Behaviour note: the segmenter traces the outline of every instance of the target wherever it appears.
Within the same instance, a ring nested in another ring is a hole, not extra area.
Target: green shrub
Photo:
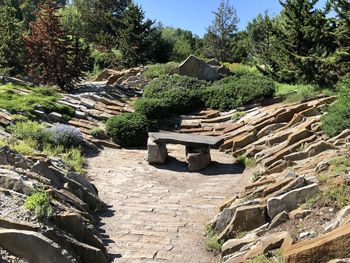
[[[206,241],[207,249],[210,251],[214,252],[215,254],[219,254],[221,250],[222,243],[219,239],[218,237],[214,232],[214,231],[211,226],[207,225],[206,224],[205,234],[207,238],[207,243]]]
[[[68,150],[63,154],[62,159],[65,163],[72,167],[75,171],[81,174],[85,174],[86,172],[84,168],[84,167],[86,160],[82,153],[82,151],[78,148],[72,148]]]
[[[173,69],[178,66],[178,63],[174,62],[169,62],[165,64],[160,64],[148,65],[143,73],[144,77],[148,79],[150,79],[159,78],[157,77],[168,75],[169,72]]]
[[[233,112],[231,119],[234,121],[236,121],[242,118],[246,115],[246,112],[235,112],[234,114]]]
[[[203,106],[202,103],[200,94],[200,90],[188,90],[181,88],[173,88],[175,89],[170,89],[165,91],[162,93],[163,99],[168,107],[169,108],[169,112],[176,114],[184,114],[189,113],[194,110],[198,108]]]
[[[151,98],[142,98],[137,100],[134,104],[134,108],[136,112],[141,114],[145,116],[149,119],[160,119],[168,116],[169,114],[170,105],[167,105],[166,101],[164,99],[160,99],[156,98],[155,99]]]
[[[22,115],[18,114],[14,114],[13,116],[12,114],[12,120],[14,123],[19,122],[27,122],[29,120],[27,116]]]
[[[50,203],[51,199],[52,199],[50,195],[47,192],[43,191],[36,191],[26,198],[25,201],[24,206],[35,214],[37,218],[50,217],[53,213],[53,209]]]
[[[250,75],[256,75],[261,76],[261,74],[258,69],[254,66],[251,66],[238,63],[224,63],[224,64],[235,76]]]
[[[94,138],[101,139],[104,137],[105,137],[105,133],[103,129],[98,128],[94,128],[90,130],[90,133]]]
[[[112,138],[114,142],[122,146],[130,147],[141,146],[146,145],[148,134],[148,122],[147,118],[143,115],[138,113],[126,113],[113,117],[107,120],[106,127],[107,134]]]
[[[328,110],[328,114],[322,118],[322,128],[325,133],[330,136],[334,136],[339,134],[344,130],[350,128],[350,74],[342,78],[338,83],[336,87],[339,94],[339,98],[336,102],[329,106]]]
[[[231,109],[242,106],[246,105],[255,101],[262,98],[269,98],[273,96],[275,92],[275,83],[270,78],[262,76],[246,75],[242,75],[241,77],[231,76],[232,77],[227,77],[214,83],[211,87],[204,89],[202,93],[202,99],[205,103],[206,107],[218,109]]]
[[[245,167],[250,168],[255,166],[256,164],[256,163],[255,159],[246,157],[247,156],[241,155],[236,158],[236,162],[243,164],[244,164]]]
[[[181,88],[187,90],[192,89],[196,90],[209,84],[205,81],[200,80],[193,78],[185,76],[175,75],[171,75],[173,76],[163,76],[153,80],[145,87],[144,92],[144,98],[158,98],[162,99],[163,97],[163,92],[164,92],[170,89],[174,89]]]
[[[11,149],[12,149],[23,155],[27,155],[28,156],[33,155],[38,147],[38,142],[35,140],[31,139],[27,139],[22,141],[17,141],[15,144],[9,145]]]
[[[26,122],[17,122],[13,125],[8,128],[8,129],[12,135],[13,136],[17,139],[21,140],[25,140],[30,139],[40,141],[46,141],[47,135],[47,133],[45,129],[42,124],[39,123],[34,121],[28,121]]]

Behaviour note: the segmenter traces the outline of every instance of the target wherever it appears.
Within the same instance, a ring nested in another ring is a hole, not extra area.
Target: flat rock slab
[[[26,259],[30,262],[41,263],[76,263],[77,261],[70,256],[67,252],[64,252],[60,246],[49,239],[43,236],[42,234],[31,231],[18,230],[10,229],[11,230],[4,229],[0,229],[0,246],[16,256],[21,257]]]
[[[173,133],[161,132],[155,132],[153,133],[149,133],[149,137],[150,137],[154,138],[154,142],[157,143],[181,144],[182,145],[194,147],[205,147],[218,148],[223,143],[224,139],[219,137],[207,136],[188,134]]]

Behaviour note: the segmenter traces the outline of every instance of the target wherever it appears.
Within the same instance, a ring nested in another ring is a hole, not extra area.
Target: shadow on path
[[[221,163],[214,161],[213,160],[209,167],[199,172],[197,173],[199,173],[206,176],[214,176],[226,174],[241,174],[245,171],[245,166],[241,164],[235,163],[232,164],[228,163]],[[178,172],[188,172],[187,163],[179,160],[174,157],[170,156],[168,156],[165,164],[161,165],[151,165],[158,169],[164,170],[168,170]]]

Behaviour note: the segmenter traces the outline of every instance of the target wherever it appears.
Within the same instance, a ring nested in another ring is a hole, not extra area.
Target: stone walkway
[[[110,207],[109,211],[102,214],[101,231],[103,231],[105,240],[109,245],[108,249],[112,258],[112,262],[165,262],[208,263],[219,262],[211,253],[207,252],[204,236],[205,229],[204,225],[217,213],[218,206],[238,192],[248,183],[249,177],[242,174],[242,168],[233,164],[231,157],[216,151],[212,151],[212,159],[218,162],[212,165],[202,173],[188,173],[184,161],[185,154],[183,147],[171,145],[169,155],[173,156],[165,166],[154,167],[147,164],[144,160],[145,150],[124,150],[106,149],[97,156],[89,159],[89,174],[99,191],[100,196]]]

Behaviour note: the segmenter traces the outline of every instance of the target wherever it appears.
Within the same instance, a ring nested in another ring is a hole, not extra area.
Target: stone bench
[[[164,164],[168,155],[166,144],[178,144],[186,146],[186,158],[188,165],[188,169],[192,172],[201,170],[207,167],[211,163],[210,148],[219,148],[223,142],[223,138],[209,136],[205,136],[189,134],[174,133],[160,132],[149,133],[149,135],[147,146],[147,154],[146,158],[149,163],[154,164]]]

